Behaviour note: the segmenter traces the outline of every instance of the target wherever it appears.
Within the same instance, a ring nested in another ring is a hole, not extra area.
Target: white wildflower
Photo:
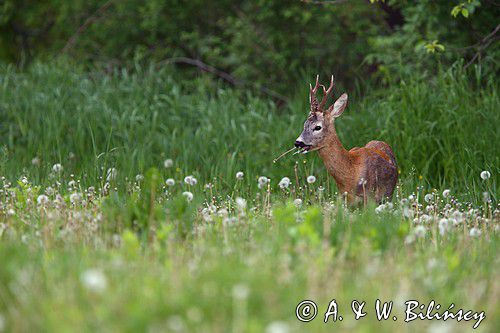
[[[265,188],[266,184],[269,183],[270,180],[266,177],[264,176],[262,176],[258,178],[258,188],[260,189]]]
[[[250,292],[250,290],[248,286],[243,284],[237,284],[239,285],[235,285],[232,290],[233,296],[236,299],[241,300],[245,300],[248,296]]]
[[[49,202],[49,198],[45,195],[44,196],[43,194],[38,196],[37,201],[38,205],[43,206],[44,206]]]
[[[290,184],[290,179],[287,177],[283,177],[280,181],[279,183],[279,187],[282,189],[288,188]]]
[[[77,184],[75,180],[72,180],[68,182],[68,187],[76,187]]]
[[[72,204],[76,204],[80,202],[81,198],[81,194],[79,193],[72,193],[70,196],[70,201]]]
[[[429,193],[424,196],[424,200],[429,203],[430,202],[433,200],[433,194]]]
[[[301,207],[303,202],[302,199],[298,198],[293,201],[295,202],[293,202],[296,207]]]
[[[438,224],[439,232],[442,236],[443,235],[448,231],[450,226],[449,221],[449,220],[445,218],[441,218]]]
[[[378,214],[382,213],[386,208],[386,205],[384,204],[383,204],[379,205],[379,206],[375,208],[375,212]]]
[[[52,168],[53,172],[58,173],[59,173],[63,170],[63,166],[61,164],[57,163],[58,164],[54,164]]]
[[[31,161],[31,163],[33,166],[37,166],[40,165],[40,159],[38,157],[34,157]]]
[[[173,165],[173,160],[171,159],[166,159],[164,162],[164,167],[167,168],[171,168]]]
[[[486,171],[482,171],[480,175],[480,176],[483,180],[487,180],[491,177],[491,173],[490,172],[485,170]]]
[[[481,230],[475,227],[474,227],[470,229],[469,234],[472,237],[479,237],[481,234]]]
[[[141,174],[137,174],[135,178],[136,182],[140,182],[144,180],[144,176]]]
[[[316,177],[312,175],[311,175],[307,177],[307,181],[310,185],[311,184],[315,183],[316,179]]]
[[[175,185],[175,180],[171,178],[168,178],[165,182],[167,186],[171,187]]]
[[[184,178],[184,182],[187,184],[191,186],[193,186],[197,184],[197,180],[194,176],[190,175]]]
[[[247,205],[247,201],[244,199],[240,197],[237,197],[235,201],[236,201],[236,205],[239,210],[241,211],[246,209]]]
[[[449,197],[450,193],[450,190],[449,189],[445,189],[442,194],[444,198],[445,198]]]
[[[107,287],[107,279],[105,275],[101,270],[97,269],[89,269],[84,272],[81,276],[81,282],[85,288],[93,292],[100,293],[104,292]]]
[[[483,192],[483,202],[487,203],[490,202],[490,196],[489,192]]]
[[[424,237],[427,231],[425,227],[421,225],[419,225],[414,228],[414,235],[419,238],[420,238]]]
[[[191,192],[187,191],[186,191],[181,194],[185,197],[186,197],[187,201],[190,202],[193,200],[193,194]]]
[[[243,180],[244,176],[244,173],[242,171],[238,171],[236,174],[236,179],[239,180]]]
[[[267,326],[265,330],[265,333],[286,333],[290,332],[290,328],[289,324],[283,321],[274,321],[267,325]]]
[[[11,208],[7,210],[7,215],[10,216],[14,216],[15,214],[15,213],[14,209]]]

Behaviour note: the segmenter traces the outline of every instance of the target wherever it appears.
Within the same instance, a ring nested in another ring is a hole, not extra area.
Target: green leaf
[[[469,13],[467,9],[466,8],[462,8],[461,11],[461,13],[466,19],[469,15]]]

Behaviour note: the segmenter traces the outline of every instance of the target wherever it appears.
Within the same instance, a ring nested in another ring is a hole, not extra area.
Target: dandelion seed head
[[[450,193],[450,190],[449,189],[445,189],[442,194],[444,198],[445,198],[449,197]]]
[[[279,186],[281,189],[285,189],[289,187],[290,183],[290,179],[288,177],[284,177],[280,180],[279,185]]]
[[[484,180],[488,180],[491,176],[491,173],[488,171],[485,170],[480,173],[480,177]]]
[[[424,200],[429,203],[430,202],[433,200],[433,194],[429,193],[424,196]]]
[[[250,292],[250,290],[248,286],[244,284],[238,284],[234,286],[233,285],[232,293],[234,298],[240,300],[245,300],[248,296]]]
[[[293,202],[296,207],[301,207],[303,202],[302,199],[298,198],[296,198]]]
[[[165,159],[164,162],[164,167],[167,168],[171,168],[173,165],[173,160],[171,159]]]
[[[414,229],[414,235],[419,238],[420,238],[424,237],[427,231],[426,228],[422,225],[417,225]]]
[[[242,210],[246,209],[247,205],[247,201],[244,199],[240,197],[237,197],[235,201],[238,209],[241,210]]]
[[[290,332],[290,328],[289,324],[283,321],[274,321],[267,325],[267,326],[265,330],[265,333],[286,333]]]
[[[97,269],[87,269],[81,276],[81,282],[84,287],[90,291],[97,293],[101,293],[105,291],[107,287],[107,279],[105,274],[101,270]]]
[[[316,177],[312,175],[311,175],[307,177],[307,182],[310,184],[312,184],[316,182]]]
[[[40,159],[38,157],[34,157],[31,161],[31,164],[34,166],[39,166],[40,164]]]
[[[239,180],[243,180],[244,176],[244,173],[242,171],[238,171],[236,174],[236,179]]]
[[[167,186],[171,187],[175,185],[175,180],[172,178],[168,178],[165,182]]]
[[[61,164],[57,163],[53,165],[52,169],[54,173],[58,173],[62,172],[63,168],[63,166]]]
[[[469,234],[472,237],[476,238],[480,236],[481,234],[481,230],[475,227],[474,227],[470,229]]]
[[[144,180],[144,176],[141,174],[137,174],[135,178],[136,181],[139,182],[140,182]]]
[[[189,203],[190,202],[193,200],[193,193],[189,192],[190,191],[186,191],[181,194],[186,198],[186,199]]]
[[[37,204],[41,206],[45,206],[49,201],[49,198],[45,195],[42,194],[37,197]]]

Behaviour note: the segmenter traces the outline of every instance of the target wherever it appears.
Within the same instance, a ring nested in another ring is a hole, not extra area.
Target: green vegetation
[[[475,322],[418,321],[403,325],[405,300],[415,299],[427,304],[432,298],[446,308],[452,303],[461,308],[485,311],[488,318],[479,324],[483,331],[495,331],[499,288],[497,251],[499,214],[496,204],[498,164],[497,131],[499,100],[495,81],[472,82],[458,69],[443,71],[430,82],[411,77],[389,90],[376,92],[363,98],[352,96],[348,110],[336,125],[346,146],[361,145],[372,138],[386,140],[394,147],[401,169],[401,181],[393,204],[348,210],[316,155],[289,156],[273,164],[273,158],[291,146],[308,111],[306,92],[278,110],[272,102],[203,80],[180,81],[167,69],[138,69],[133,74],[121,70],[108,75],[97,72],[88,73],[65,65],[35,64],[25,71],[3,66],[0,82],[0,131],[3,142],[0,175],[4,175],[0,197],[0,327],[8,331],[62,331],[69,330],[150,331],[272,332],[329,331],[334,327],[355,331],[368,331],[376,327],[384,331],[449,329],[468,332]],[[309,324],[298,323],[294,309],[302,299],[313,299],[319,306],[319,316]],[[397,323],[375,321],[374,301],[395,301],[393,314],[399,318]],[[325,325],[321,318],[332,298],[336,298],[343,321]],[[366,301],[367,318],[355,322],[349,304],[353,300]],[[286,175],[292,180],[280,188],[277,181]],[[488,169],[491,177],[483,181],[479,174]],[[306,182],[307,175],[317,176],[315,183]],[[245,173],[240,180],[235,177],[237,170]],[[451,188],[451,193],[440,194],[445,187]]]
[[[211,1],[115,0],[5,0],[0,3],[0,332],[122,332],[257,332],[274,333],[347,331],[352,332],[468,332],[479,324],[478,332],[500,332],[500,277],[498,253],[500,218],[498,201],[500,161],[498,60],[499,8],[495,1],[480,0],[435,1],[379,0],[318,1],[232,0]],[[347,91],[350,100],[346,111],[335,123],[345,148],[359,147],[374,139],[388,142],[396,154],[400,175],[393,201],[349,208],[316,153],[286,156],[273,164],[275,158],[292,147],[309,112],[307,84],[318,74],[335,76],[335,97]],[[405,300],[440,303],[441,313],[450,307],[486,314],[485,320],[416,320],[405,324]],[[304,299],[314,300],[319,308],[314,322],[302,323],[296,317],[296,306]],[[395,301],[391,317],[383,321],[376,320],[375,300]],[[331,300],[336,299],[342,321],[323,323],[324,315]],[[355,321],[351,301],[365,301],[366,317]]]
[[[47,176],[54,163],[64,164],[64,175],[74,174],[86,185],[93,184],[99,176],[105,178],[107,168],[117,168],[118,178],[132,178],[153,166],[163,170],[162,176],[178,178],[191,173],[205,182],[213,182],[225,193],[232,191],[232,179],[238,170],[247,174],[245,185],[254,193],[256,178],[263,175],[273,179],[274,187],[282,176],[294,177],[294,163],[299,162],[298,174],[303,178],[312,173],[326,183],[327,175],[322,163],[316,155],[288,157],[273,165],[273,159],[291,146],[299,134],[309,109],[306,96],[307,88],[286,107],[278,109],[269,101],[200,80],[179,82],[168,70],[139,69],[133,74],[121,70],[107,76],[97,72],[86,73],[70,67],[37,64],[25,72],[3,67],[0,82],[0,134],[3,139],[0,172],[13,181],[23,174],[42,184],[47,184]],[[424,185],[426,189],[451,187],[464,200],[482,200],[483,187],[478,176],[482,170],[498,171],[500,156],[497,145],[500,102],[497,83],[490,77],[481,89],[457,68],[443,73],[431,80],[407,79],[389,90],[376,92],[365,98],[351,95],[348,110],[337,122],[337,129],[346,147],[362,146],[372,139],[387,141],[395,151],[406,191],[413,192],[417,185]],[[176,161],[173,169],[166,170],[161,166],[167,157]],[[497,181],[493,179],[489,189],[495,198],[498,188]],[[41,164],[31,165],[32,158],[36,158]],[[331,180],[329,187],[334,194],[334,184]],[[417,181],[421,174],[425,182]]]

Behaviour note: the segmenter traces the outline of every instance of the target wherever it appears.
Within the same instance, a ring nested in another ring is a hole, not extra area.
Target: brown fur
[[[370,199],[379,202],[392,197],[398,178],[398,172],[395,157],[391,148],[387,143],[380,141],[370,141],[363,148],[356,147],[348,151],[344,148],[337,135],[333,120],[342,114],[347,105],[347,94],[343,94],[335,103],[325,111],[324,106],[333,86],[333,76],[328,91],[323,86],[324,94],[321,104],[317,101],[315,95],[320,85],[317,77],[315,87],[310,90],[311,113],[304,124],[304,129],[295,142],[296,146],[309,150],[318,150],[328,172],[334,179],[341,194],[347,193],[349,203],[365,202]]]

